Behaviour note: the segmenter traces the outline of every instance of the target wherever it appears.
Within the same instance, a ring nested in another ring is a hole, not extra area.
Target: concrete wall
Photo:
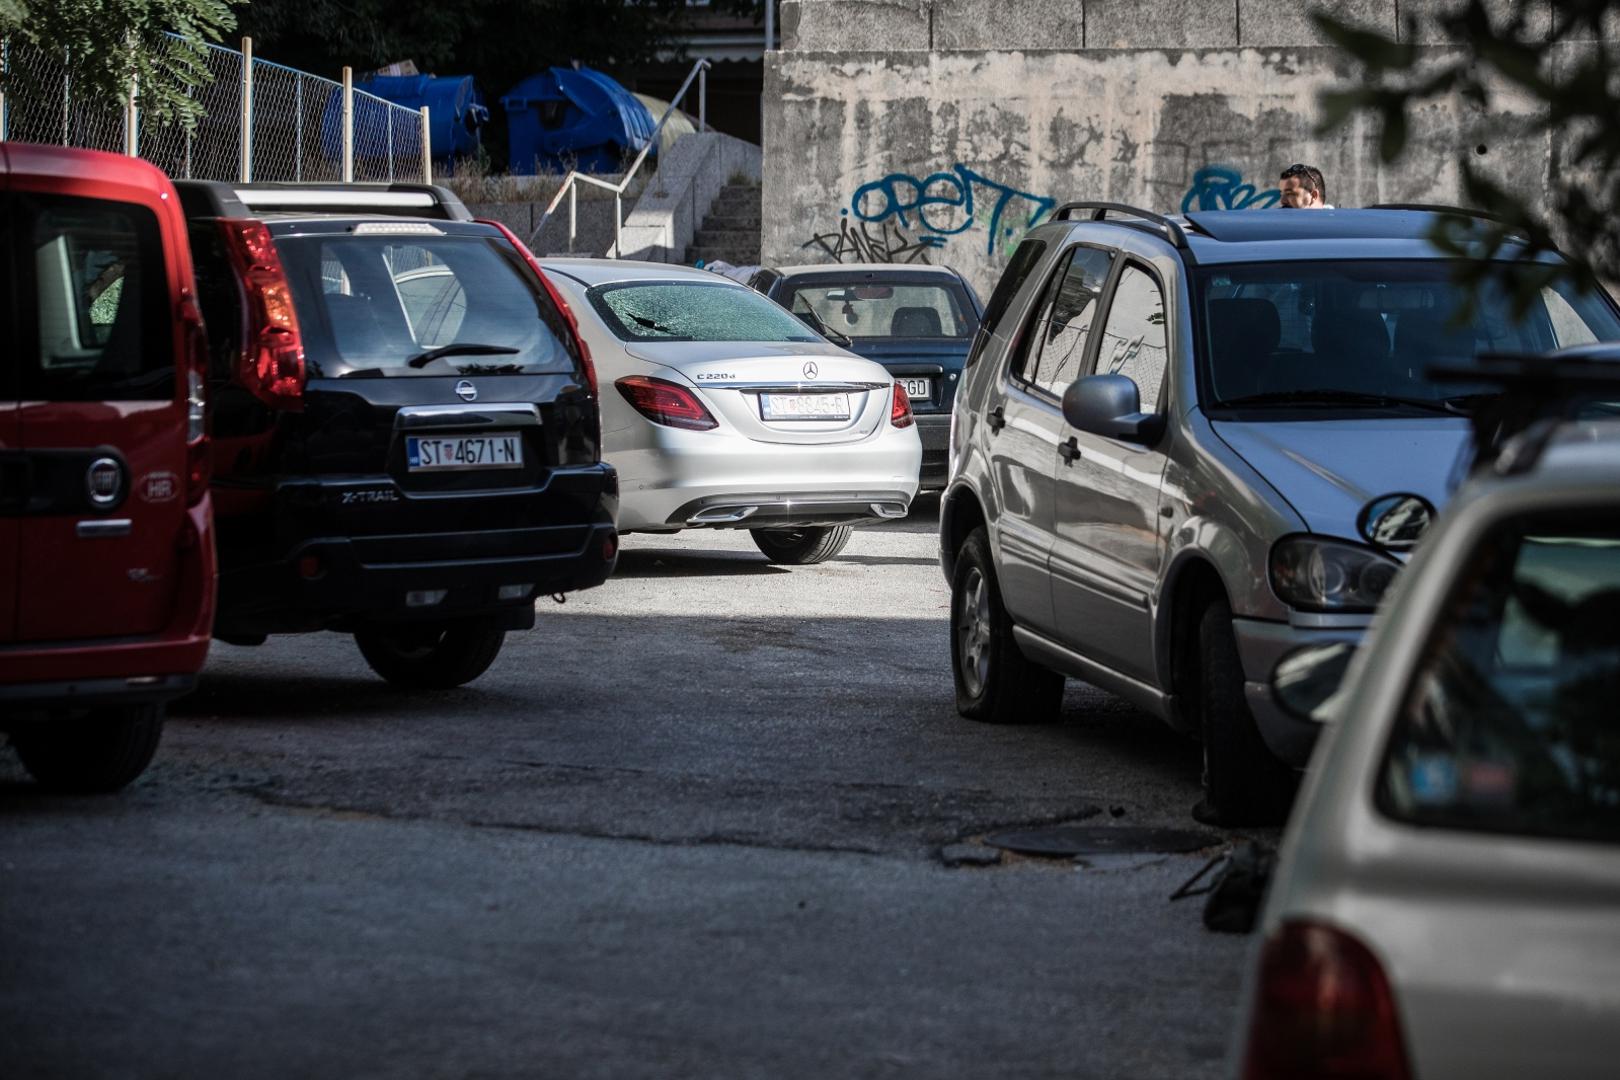
[[[1021,234],[1061,202],[1078,199],[1120,201],[1164,211],[1271,205],[1278,171],[1297,160],[1315,164],[1327,174],[1330,200],[1341,206],[1387,201],[1456,203],[1460,161],[1471,158],[1526,191],[1543,189],[1555,148],[1548,137],[1527,135],[1532,103],[1508,96],[1492,116],[1481,116],[1458,103],[1427,108],[1413,120],[1411,152],[1396,168],[1378,164],[1376,125],[1364,123],[1328,138],[1316,134],[1317,94],[1350,73],[1339,52],[1322,45],[1298,0],[787,0],[783,5],[784,49],[767,58],[764,137],[764,257],[766,261],[925,261],[958,266],[987,292]],[[1369,25],[1395,31],[1396,0],[1350,0],[1335,9]],[[1426,20],[1413,36],[1438,58],[1450,47]],[[1552,25],[1548,0],[1536,0],[1525,7],[1534,25]],[[1420,16],[1435,4],[1401,0],[1401,17]]]

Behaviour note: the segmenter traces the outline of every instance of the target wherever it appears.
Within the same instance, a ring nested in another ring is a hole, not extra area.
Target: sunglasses
[[[1281,174],[1282,178],[1286,178],[1308,174],[1310,170],[1310,166],[1300,163],[1296,163],[1286,168]]]

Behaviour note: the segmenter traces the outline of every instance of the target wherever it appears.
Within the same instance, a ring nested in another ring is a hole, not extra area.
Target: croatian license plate
[[[517,433],[497,433],[483,435],[438,437],[412,436],[407,438],[408,469],[413,472],[483,469],[520,468],[523,464],[521,436]]]
[[[762,394],[760,401],[763,420],[846,420],[850,418],[849,394],[843,393],[796,394]]]
[[[908,398],[914,402],[926,402],[931,400],[931,380],[927,378],[904,377],[899,380],[904,387]]]

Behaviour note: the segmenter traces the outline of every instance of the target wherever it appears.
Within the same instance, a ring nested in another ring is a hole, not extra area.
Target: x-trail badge
[[[478,396],[477,390],[473,383],[467,380],[461,380],[455,387],[455,393],[463,400],[469,402],[475,401]]]
[[[817,378],[819,371],[818,365],[812,361],[806,363],[803,368],[803,374],[806,379],[813,379]]]
[[[94,506],[103,508],[112,506],[118,502],[122,494],[123,480],[123,471],[119,461],[110,457],[101,457],[93,461],[87,470],[86,483],[89,499]]]

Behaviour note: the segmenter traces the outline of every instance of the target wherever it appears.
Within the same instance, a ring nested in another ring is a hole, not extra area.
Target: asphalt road
[[[350,639],[329,634],[277,639],[256,650],[216,645],[198,694],[177,706],[152,769],[120,796],[78,799],[39,795],[8,750],[0,751],[0,1075],[122,1077],[1007,1077],[1188,1078],[1221,1076],[1248,941],[1203,930],[1198,902],[1167,899],[1213,853],[1109,856],[1086,863],[1012,856],[993,866],[947,866],[940,849],[1026,822],[1195,827],[1187,813],[1199,794],[1197,750],[1114,698],[1072,682],[1060,723],[999,729],[962,720],[953,709],[947,634],[948,593],[935,559],[934,521],[927,508],[905,523],[859,534],[837,561],[792,571],[766,566],[743,533],[628,538],[614,581],[542,610],[536,630],[512,636],[492,671],[461,692],[397,692],[371,676]]]

